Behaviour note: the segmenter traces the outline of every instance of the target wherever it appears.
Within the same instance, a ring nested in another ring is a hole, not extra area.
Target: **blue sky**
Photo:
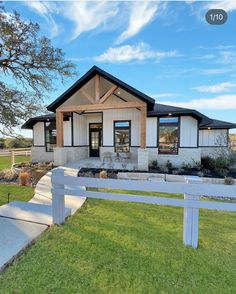
[[[91,66],[96,65],[107,71],[154,98],[161,103],[193,108],[213,118],[230,121],[236,123],[236,1],[232,0],[203,2],[193,1],[165,2],[163,1],[149,2],[98,1],[94,2],[83,1],[77,2],[47,2],[33,1],[3,2],[8,13],[15,9],[22,14],[25,20],[31,20],[40,24],[42,34],[51,38],[54,45],[63,49],[66,54],[66,58],[73,60],[77,65],[80,76],[84,74]],[[205,14],[209,8],[222,8],[228,12],[228,22],[221,26],[212,26],[205,22]],[[55,99],[76,80],[70,80],[64,86],[59,82],[55,83],[56,90],[47,94],[46,105]]]

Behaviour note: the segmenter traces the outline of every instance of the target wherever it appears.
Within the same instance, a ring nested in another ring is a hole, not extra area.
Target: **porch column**
[[[147,106],[145,105],[140,107],[141,112],[141,116],[140,123],[141,123],[140,128],[140,140],[141,142],[140,147],[141,149],[145,149],[146,147],[146,126],[147,110]]]
[[[63,128],[63,112],[62,112],[58,110],[56,112],[56,139],[57,147],[62,147],[64,146],[63,141],[63,135],[64,137]]]

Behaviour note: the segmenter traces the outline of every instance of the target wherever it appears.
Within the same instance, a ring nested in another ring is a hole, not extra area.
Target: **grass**
[[[187,293],[220,294],[235,293],[236,285],[236,214],[204,210],[200,210],[200,246],[197,251],[182,245],[183,208],[178,208],[143,204],[89,199],[79,212],[72,217],[62,226],[55,226],[50,229],[3,273],[0,276],[0,293],[92,293],[132,294],[159,293]]]
[[[0,156],[0,170],[11,168],[12,162],[11,156]],[[15,157],[15,162],[18,163],[23,162],[27,162],[31,161],[31,156],[27,156],[19,155]]]
[[[7,203],[8,193],[10,193],[10,201],[29,201],[33,196],[34,192],[32,187],[27,186],[9,185],[5,184],[1,184],[0,187],[0,206]]]

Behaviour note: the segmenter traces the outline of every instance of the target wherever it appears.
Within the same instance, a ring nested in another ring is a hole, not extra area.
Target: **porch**
[[[118,84],[109,82],[101,76],[97,74],[88,82],[79,89],[76,95],[79,95],[80,104],[77,103],[78,99],[72,97],[70,101],[65,103],[56,109],[56,147],[54,147],[54,161],[56,165],[62,165],[71,162],[76,162],[86,160],[86,164],[88,163],[87,159],[91,158],[90,163],[100,167],[104,165],[110,168],[127,169],[128,165],[131,170],[135,169],[144,170],[148,170],[148,152],[146,148],[146,131],[147,103],[146,103],[120,87]],[[66,119],[69,121],[67,129]]]

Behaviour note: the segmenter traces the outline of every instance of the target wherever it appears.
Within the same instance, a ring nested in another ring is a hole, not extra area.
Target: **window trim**
[[[113,142],[114,152],[117,153],[116,151],[115,136],[115,132],[116,126],[114,125],[118,122],[128,122],[129,124],[129,126],[127,127],[119,127],[117,128],[124,129],[128,129],[129,131],[129,151],[125,152],[128,153],[130,152],[131,144],[131,120],[114,120],[113,123]]]
[[[168,118],[168,116],[160,117],[158,117],[157,122],[157,142],[158,154],[161,155],[177,155],[179,154],[180,142],[180,120],[181,120],[179,116],[173,116],[178,118],[178,122],[169,122],[171,123],[165,122],[160,122],[160,118]],[[160,129],[159,131],[160,126],[177,126],[178,128],[178,137],[177,148],[177,152],[175,153],[170,153],[172,152],[166,153],[161,153],[159,149],[159,143],[160,145],[159,139]]]
[[[51,120],[49,121],[44,121],[44,137],[45,143],[44,141],[45,145],[44,143],[45,147],[45,151],[48,152],[53,152],[53,150],[48,150],[47,146],[48,145],[46,144],[51,142],[47,142],[46,130],[47,128],[46,123],[51,122],[49,123],[54,122],[55,122],[56,125],[56,120]]]

